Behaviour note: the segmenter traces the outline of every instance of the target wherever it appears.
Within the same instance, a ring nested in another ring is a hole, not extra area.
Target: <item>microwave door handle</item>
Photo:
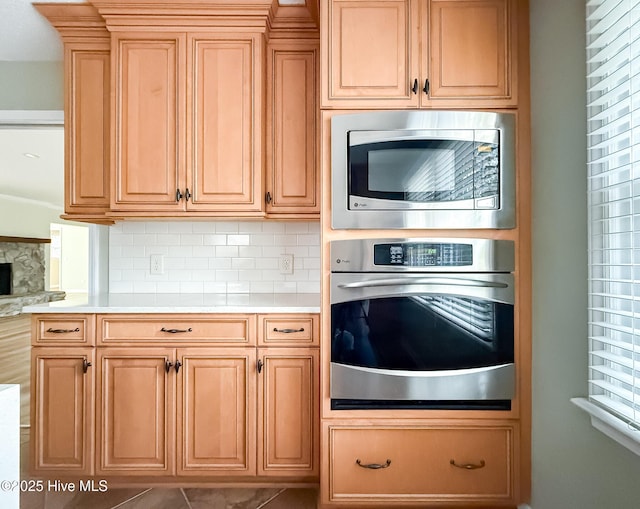
[[[362,281],[339,284],[337,286],[342,289],[351,289],[373,287],[400,286],[417,285],[439,285],[456,286],[475,287],[498,288],[508,288],[508,284],[504,283],[470,279],[436,278],[416,278],[412,279],[398,278],[387,278],[368,281]]]

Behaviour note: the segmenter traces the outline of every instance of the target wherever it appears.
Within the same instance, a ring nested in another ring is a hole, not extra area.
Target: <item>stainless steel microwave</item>
[[[337,229],[390,229],[423,228],[469,229],[490,228],[507,229],[515,227],[515,119],[513,113],[451,111],[379,111],[333,116],[331,122],[331,140],[332,228]]]

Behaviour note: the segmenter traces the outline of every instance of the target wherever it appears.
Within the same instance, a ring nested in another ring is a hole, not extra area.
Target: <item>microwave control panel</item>
[[[473,265],[473,249],[471,244],[407,242],[408,243],[387,243],[374,245],[374,266],[430,267],[456,267]]]

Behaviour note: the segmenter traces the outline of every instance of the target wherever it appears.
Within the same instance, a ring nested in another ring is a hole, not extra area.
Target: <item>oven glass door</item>
[[[513,393],[514,359],[514,315],[512,274],[434,275],[413,274],[393,275],[343,273],[332,274],[331,297],[331,391],[332,397],[358,399],[425,399],[442,400],[509,399]]]
[[[373,210],[417,208],[422,209],[443,208],[452,209],[499,208],[499,148],[497,131],[480,131],[468,130],[447,132],[437,131],[394,131],[384,132],[352,131],[348,133],[349,208]]]

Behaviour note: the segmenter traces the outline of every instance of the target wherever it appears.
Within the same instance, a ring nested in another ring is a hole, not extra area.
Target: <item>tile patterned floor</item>
[[[20,500],[20,509],[316,509],[318,493],[316,489],[247,489],[235,488],[215,489],[175,488],[153,488],[151,489],[110,489],[103,493],[78,492],[70,493],[47,491],[40,493],[23,493]],[[21,432],[21,451],[22,479],[27,478],[25,467],[28,463],[28,429]]]

